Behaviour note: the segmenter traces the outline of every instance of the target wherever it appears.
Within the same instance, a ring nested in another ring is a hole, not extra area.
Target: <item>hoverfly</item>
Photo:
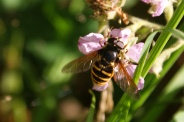
[[[117,83],[120,88],[131,96],[135,98],[138,98],[139,96],[138,90],[136,85],[133,81],[131,77],[126,69],[125,65],[123,62],[123,58],[120,51],[124,49],[124,45],[122,41],[118,40],[118,38],[111,37],[105,42],[105,46],[102,48],[89,54],[75,60],[69,63],[63,67],[62,72],[65,73],[78,73],[86,71],[91,69],[91,78],[93,82],[93,84],[100,86],[102,86],[105,84],[113,77],[114,81]]]

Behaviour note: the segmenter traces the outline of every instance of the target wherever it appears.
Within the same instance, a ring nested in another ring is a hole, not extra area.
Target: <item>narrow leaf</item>
[[[134,74],[134,78],[133,78],[135,83],[137,84],[141,75],[143,67],[144,67],[145,61],[146,61],[149,50],[154,37],[155,37],[155,35],[160,31],[156,31],[152,33],[151,33],[146,40],[146,41],[143,48],[141,53],[141,57],[139,61],[138,65]]]
[[[171,36],[171,32],[165,31],[166,32],[162,32],[158,39],[159,40],[157,40],[155,45],[151,51],[149,56],[147,60],[148,63],[145,64],[142,75],[144,76],[142,77],[145,77],[149,71],[151,69],[152,65],[156,59],[160,54],[163,49]],[[183,17],[184,15],[184,1],[182,1],[175,11],[173,16],[166,26],[165,28],[166,30],[169,29],[175,29]]]
[[[171,32],[174,37],[178,39],[184,40],[184,32],[181,31],[177,29],[166,29],[168,30],[164,29],[167,31]]]
[[[130,96],[125,93],[121,99],[118,104],[115,108],[111,115],[108,119],[107,122],[126,122],[126,121],[129,111],[132,100]]]
[[[168,104],[172,101],[173,101],[174,98],[180,90],[180,89],[184,88],[183,76],[184,72],[184,65],[183,65],[176,74],[171,80],[168,85],[167,85],[163,91],[159,96],[158,100],[155,100],[154,104],[151,105],[155,107],[153,107],[151,108],[144,117],[142,121],[143,122],[155,122],[157,119],[165,109]],[[153,115],[154,112],[154,117]]]
[[[92,96],[92,99],[89,111],[89,114],[88,114],[86,122],[93,122],[94,117],[95,107],[96,99],[94,94],[90,89],[89,92]]]

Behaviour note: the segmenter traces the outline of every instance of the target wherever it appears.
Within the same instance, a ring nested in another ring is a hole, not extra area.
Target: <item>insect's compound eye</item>
[[[107,45],[108,43],[109,42],[104,42],[104,45]]]
[[[122,49],[124,48],[124,43],[120,41],[119,41],[115,44],[118,44],[116,45]]]

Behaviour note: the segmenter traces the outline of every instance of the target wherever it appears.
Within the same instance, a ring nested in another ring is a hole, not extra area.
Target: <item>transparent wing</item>
[[[94,52],[88,55],[86,55],[82,57],[72,61],[64,66],[61,71],[64,73],[77,73],[86,71],[90,69],[95,61],[98,60],[99,57],[98,52]]]
[[[121,89],[134,98],[137,99],[139,98],[139,93],[136,85],[132,79],[128,72],[121,61],[120,61],[117,66],[116,69],[117,67],[117,72],[114,72],[114,77],[113,77],[115,81]]]

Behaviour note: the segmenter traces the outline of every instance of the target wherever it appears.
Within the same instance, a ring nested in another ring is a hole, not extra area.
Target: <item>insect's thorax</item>
[[[107,65],[112,65],[112,63],[114,63],[118,61],[119,60],[119,56],[120,50],[115,46],[111,45],[107,45],[105,48],[101,49],[99,53],[100,53],[101,57],[100,63],[102,64],[100,65],[109,66]]]

